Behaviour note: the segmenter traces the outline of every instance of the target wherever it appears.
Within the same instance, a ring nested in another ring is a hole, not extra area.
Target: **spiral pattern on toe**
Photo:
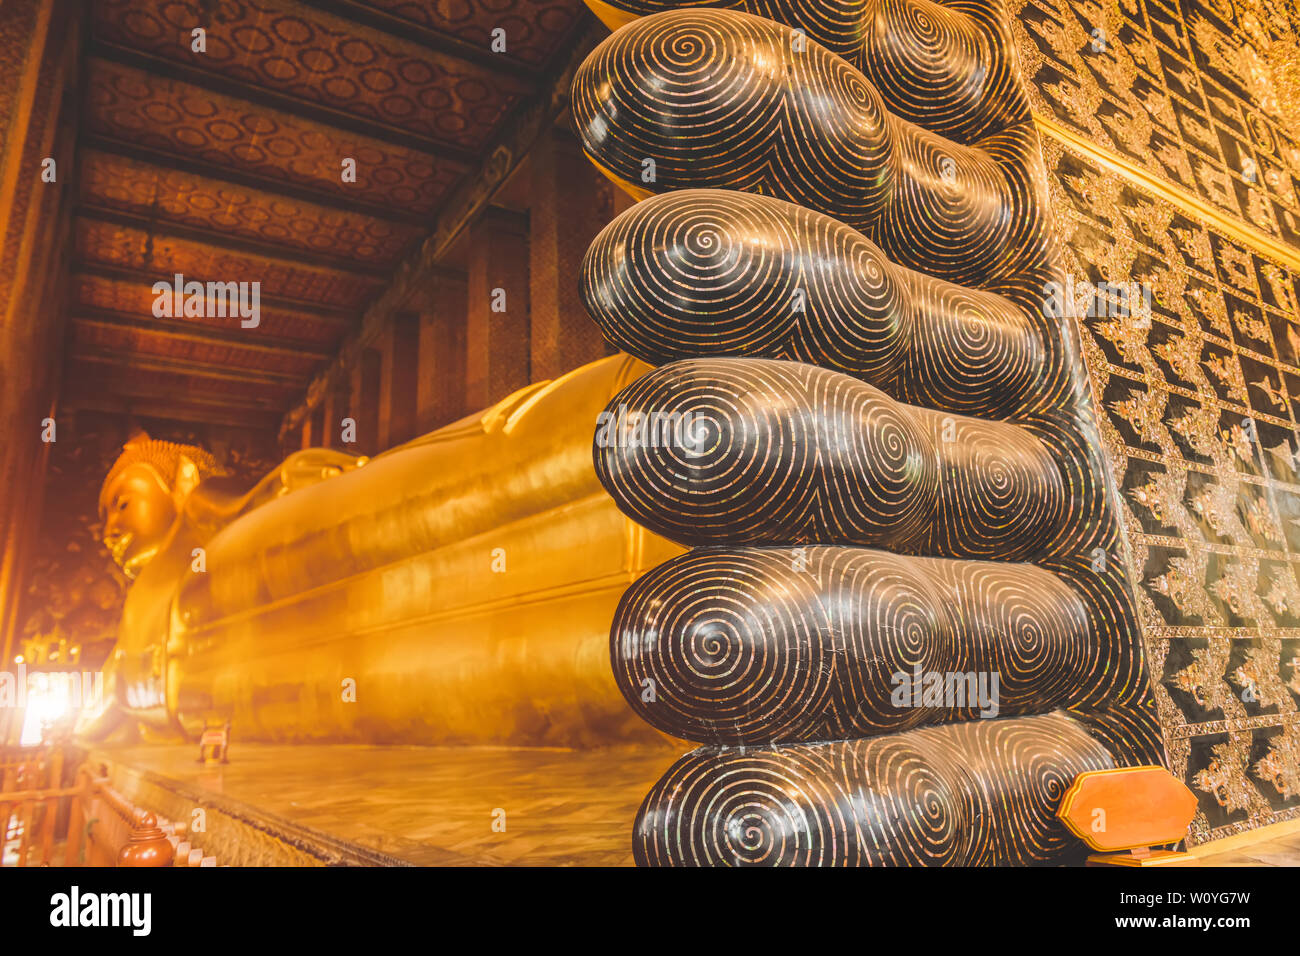
[[[808,40],[796,53],[793,32],[770,21],[724,11],[694,10],[655,15],[625,26],[600,45],[581,66],[574,81],[572,110],[585,147],[604,167],[625,180],[654,192],[704,186],[767,193],[862,224],[874,221],[888,202],[897,163],[889,117],[873,88],[850,64]]]
[[[933,573],[943,589],[953,596],[954,617],[961,623],[953,637],[959,671],[989,671],[999,675],[1000,713],[1013,714],[1040,712],[1072,701],[1081,676],[1087,673],[1094,654],[1092,629],[1084,600],[1056,576],[1030,565],[967,561],[933,561]],[[977,715],[971,707],[962,717],[973,720]]]
[[[674,736],[710,744],[776,743],[863,737],[908,729],[921,724],[1040,712],[1065,703],[1088,655],[1088,618],[1079,598],[1052,575],[1030,565],[919,559],[857,548],[814,547],[794,549],[700,548],[647,572],[623,595],[611,629],[611,656],[617,682],[629,705],[654,726]],[[945,679],[945,697],[932,703],[922,693],[922,676]]]
[[[671,734],[700,742],[727,743],[827,739],[917,726],[927,715],[923,709],[891,707],[892,674],[952,669],[954,623],[948,619],[944,596],[909,560],[885,553],[853,549],[812,548],[796,552],[785,549],[700,549],[664,564],[639,579],[622,597],[611,631],[611,652],[617,682],[631,706],[651,724]],[[656,689],[647,699],[646,686]]]
[[[844,55],[862,69],[895,115],[959,142],[969,143],[1026,118],[1030,107],[1008,53],[1011,37],[1005,21],[970,3],[957,10],[926,0],[880,0],[860,7],[870,19],[863,44]]]
[[[1112,757],[1072,718],[1056,713],[1034,717],[949,725],[867,740],[722,750],[700,749],[681,758],[652,789],[639,811],[633,832],[633,853],[639,865],[885,865],[1026,865],[1058,859],[1074,840],[1053,815],[1065,787],[1080,773],[1113,767]]]
[[[999,0],[960,4],[960,10],[931,0],[705,0],[696,7],[722,8],[752,14],[803,29],[813,40],[863,71],[880,93],[891,113],[965,144],[1029,116],[1029,105],[1013,62],[1007,52],[1011,45],[1005,10]],[[643,16],[682,8],[680,0],[613,0],[614,7]]]
[[[651,192],[712,187],[770,195],[832,216],[869,234],[896,263],[964,284],[982,288],[1020,272],[1028,252],[1039,252],[1046,229],[1041,216],[1018,216],[1019,166],[1007,163],[1004,146],[1011,141],[1035,143],[1031,119],[994,134],[1002,149],[959,144],[890,114],[872,84],[850,63],[779,23],[731,11],[698,9],[652,15],[621,28],[596,49],[578,71],[573,88],[573,114],[586,151],[614,176]]]
[[[611,343],[652,364],[705,355],[741,355],[802,361],[854,375],[905,402],[994,418],[1009,416],[1044,379],[1045,353],[1039,333],[1018,306],[996,295],[962,287],[896,266],[866,237],[839,222],[781,200],[721,190],[683,190],[647,199],[613,220],[591,244],[583,263],[581,285],[588,310]]]
[[[1046,537],[1060,525],[1066,512],[1066,491],[1056,464],[1039,441],[1025,430],[982,419],[943,415],[916,409],[913,417],[927,426],[933,446],[939,450],[941,465],[938,504],[926,538],[919,551],[930,554],[1020,560],[1040,552]]]
[[[660,367],[617,394],[603,414],[593,450],[598,477],[623,511],[659,534],[689,544],[735,543],[754,544],[844,543],[961,557],[989,555],[1015,559],[1033,553],[1053,531],[1063,512],[1064,491],[1054,463],[1033,437],[1011,425],[908,408],[855,379],[810,365],[767,360],[686,360]]]

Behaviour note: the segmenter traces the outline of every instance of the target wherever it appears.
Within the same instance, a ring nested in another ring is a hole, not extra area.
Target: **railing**
[[[5,748],[0,749],[0,865],[27,865],[35,853],[37,863],[48,864],[53,854],[60,815],[65,809],[66,801],[75,795],[75,788],[61,788],[64,754],[61,748]]]
[[[168,866],[187,867],[216,866],[216,858],[191,845],[184,824],[173,823],[133,804],[109,785],[108,777],[85,764],[78,768],[73,786],[61,787],[65,754],[59,747],[0,752],[0,865],[16,865],[113,867],[118,866]]]

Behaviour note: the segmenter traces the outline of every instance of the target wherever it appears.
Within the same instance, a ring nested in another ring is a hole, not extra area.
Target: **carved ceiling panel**
[[[378,206],[428,215],[465,169],[462,163],[352,133],[265,106],[97,58],[90,62],[86,124],[90,132],[174,156],[319,192],[325,196],[361,200]],[[340,173],[342,157],[354,158],[362,172],[355,183],[343,183]]]
[[[146,366],[127,368],[118,363],[75,357],[68,363],[67,376],[76,386],[93,383],[90,393],[99,397],[118,395],[141,396],[163,400],[168,398],[209,400],[226,398],[232,407],[241,408],[253,404],[272,409],[281,407],[297,393],[297,387],[230,378],[210,378],[179,371],[154,369]]]
[[[106,339],[128,369],[133,356],[205,363],[202,355],[229,355],[234,367],[256,369],[233,358],[241,328],[228,317],[182,316],[178,321],[199,333],[153,319],[151,284],[177,274],[203,282],[258,282],[263,299],[258,333],[284,346],[303,341],[336,348],[352,319],[391,281],[403,255],[436,228],[438,215],[476,168],[517,107],[534,103],[551,79],[542,75],[588,15],[581,5],[565,0],[440,0],[433,3],[275,0],[101,0],[85,6],[89,16],[76,246],[80,342]],[[316,368],[323,349],[308,347],[294,369]],[[496,28],[504,30],[505,50],[491,49]],[[312,315],[313,306],[339,311],[338,318]],[[139,334],[126,334],[135,315]],[[297,395],[311,379],[307,369]]]
[[[216,6],[214,15],[205,16],[199,3],[176,0],[101,0],[93,5],[93,27],[96,38],[188,67],[200,69],[423,136],[477,150],[486,143],[497,123],[528,89],[526,82],[289,0],[228,0]],[[191,50],[191,33],[196,26],[206,29],[206,53]]]
[[[457,38],[468,44],[488,49],[493,29],[505,30],[505,56],[532,66],[541,66],[578,19],[582,9],[573,3],[559,0],[431,0],[422,3],[410,0],[364,0],[364,4],[410,22]]]
[[[83,314],[88,310],[97,310],[123,316],[150,317],[156,297],[150,284],[82,273],[75,277],[73,315]],[[266,336],[284,340],[296,340],[316,346],[332,346],[342,336],[345,326],[341,323],[304,312],[298,312],[265,302],[261,303],[261,318],[259,328]],[[184,320],[198,331],[206,327],[225,330],[231,326],[228,318],[198,316]]]
[[[373,276],[340,272],[284,260],[270,260],[188,239],[148,232],[142,229],[82,218],[76,227],[76,254],[81,261],[125,269],[156,281],[169,280],[178,272],[188,280],[229,282],[260,281],[262,294],[357,311],[384,283],[384,273],[377,269]]]
[[[356,213],[324,207],[235,184],[224,183],[189,173],[88,149],[83,154],[79,177],[82,203],[178,223],[216,233],[261,241],[364,263],[388,264],[395,260],[405,246],[423,233],[417,227],[394,224]]]
[[[90,321],[74,320],[72,342],[74,350],[81,347],[133,352],[143,356],[153,356],[237,369],[244,369],[302,376],[311,374],[320,363],[316,358],[287,351],[274,351],[232,343],[194,338],[184,338],[121,325],[108,325]]]

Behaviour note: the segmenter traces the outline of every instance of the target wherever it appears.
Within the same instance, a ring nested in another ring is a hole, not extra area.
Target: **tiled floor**
[[[101,751],[116,760],[180,782],[189,788],[209,791],[313,829],[418,864],[632,865],[629,831],[642,798],[682,751],[675,749],[617,749],[577,751],[531,749],[334,746],[284,746],[245,744],[232,746],[230,763],[212,769],[196,763],[194,746],[144,746]],[[493,831],[494,811],[504,811],[505,832]]]

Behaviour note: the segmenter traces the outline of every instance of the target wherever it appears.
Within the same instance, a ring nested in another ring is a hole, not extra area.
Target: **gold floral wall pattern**
[[[1265,232],[1300,247],[1300,53],[1290,6],[1274,0],[1186,0],[1181,4],[1153,0],[1117,0],[1108,4],[1069,0],[1031,0],[1018,11],[1017,48],[1031,86],[1034,111],[1075,132],[1106,152],[1117,154]]]
[[[1044,139],[1058,229],[1069,250],[1067,267],[1079,284],[1135,283],[1149,292],[1149,306],[1127,315],[1077,295],[1087,361],[1108,455],[1120,487],[1122,516],[1133,557],[1133,578],[1170,764],[1201,801],[1190,842],[1198,843],[1300,816],[1300,434],[1295,406],[1300,397],[1300,57],[1295,6],[1276,0],[1116,0],[1110,3],[1030,0],[1018,10],[1014,35]]]

